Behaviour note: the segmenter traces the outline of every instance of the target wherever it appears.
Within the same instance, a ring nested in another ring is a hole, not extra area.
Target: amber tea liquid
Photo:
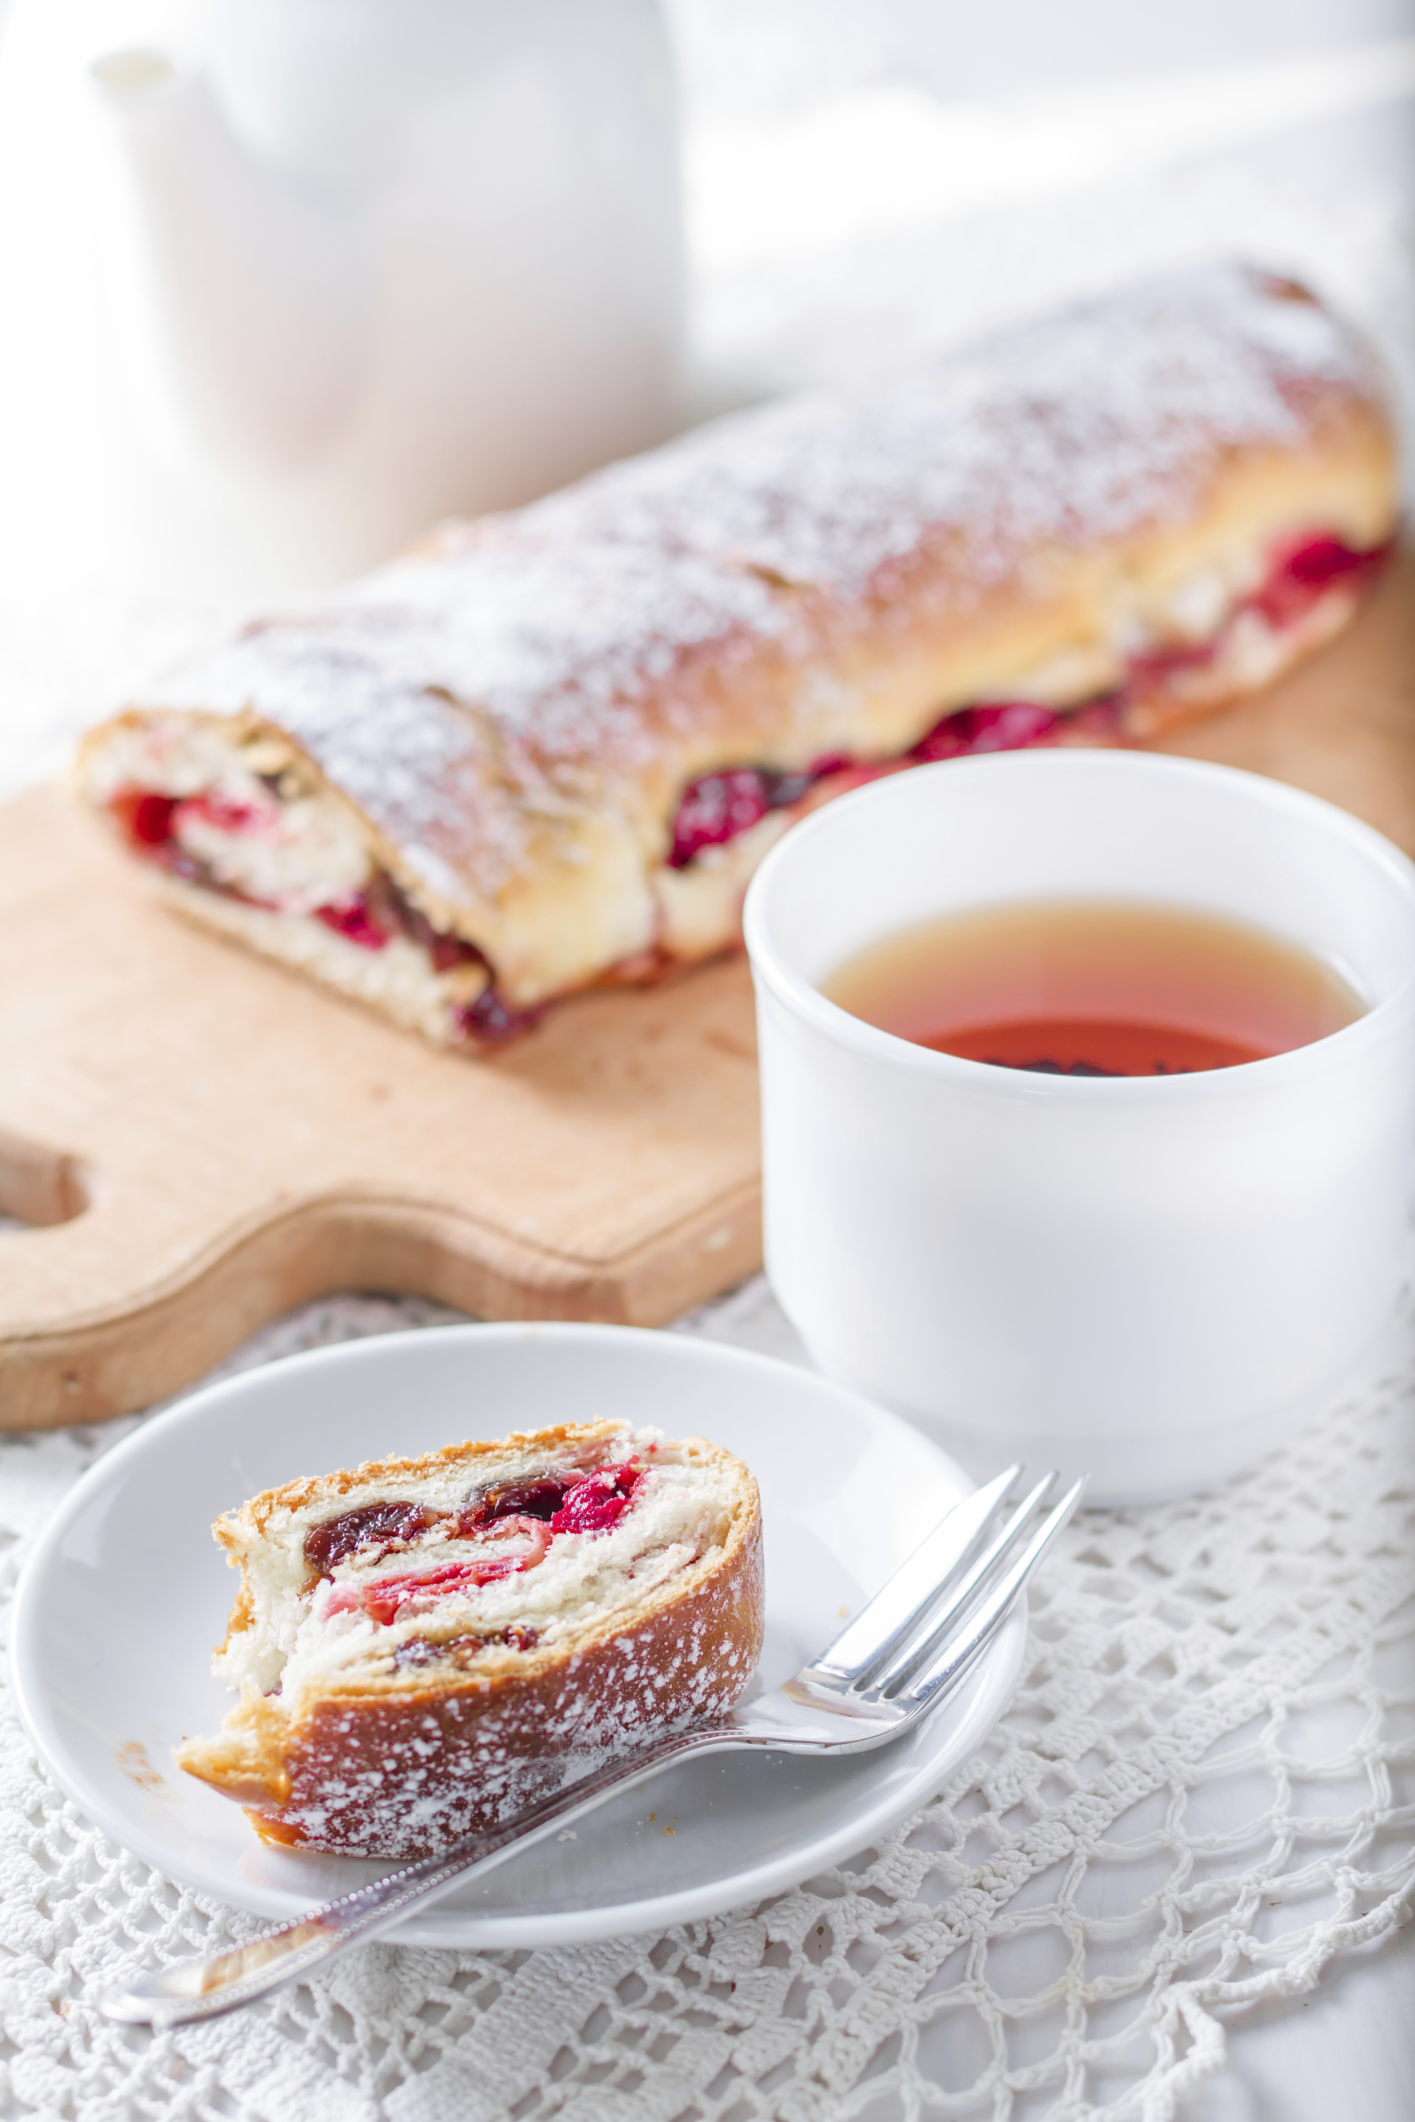
[[[1002,1067],[1076,1076],[1158,1076],[1227,1067],[1286,1052],[1326,1036],[1363,1016],[1368,1006],[1333,968],[1298,946],[1243,922],[1165,906],[1104,900],[1048,900],[1007,904],[939,917],[897,932],[847,961],[821,985],[830,1000],[880,1028],[935,1050]]]

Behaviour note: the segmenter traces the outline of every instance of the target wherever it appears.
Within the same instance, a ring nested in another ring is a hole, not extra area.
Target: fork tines
[[[814,1680],[834,1693],[915,1710],[959,1678],[995,1632],[1025,1582],[1074,1509],[1085,1482],[1080,1479],[1052,1502],[1060,1476],[1050,1471],[1017,1502],[1011,1501],[1023,1469],[1013,1465],[952,1510],[810,1669]]]

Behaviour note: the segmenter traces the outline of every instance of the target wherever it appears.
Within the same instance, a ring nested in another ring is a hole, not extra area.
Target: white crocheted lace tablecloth
[[[1260,2111],[1226,2069],[1227,2030],[1246,2010],[1311,1992],[1335,1958],[1393,1940],[1415,1897],[1415,1321],[1394,1330],[1379,1373],[1278,1454],[1215,1492],[1160,1507],[1082,1514],[1036,1587],[1021,1684],[988,1742],[914,1819],[876,1845],[769,1902],[663,1935],[536,1953],[367,1947],[320,1978],[236,2016],[163,2035],[107,2024],[88,1999],[124,1971],[244,1939],[260,1924],[156,1873],[98,1833],[47,1779],[6,1702],[0,1723],[0,2112],[59,2122],[163,2115],[256,2122],[729,2122],[915,2118],[1255,2117]],[[29,1539],[82,1470],[134,1425],[0,1439],[0,1526],[6,1604]],[[417,1301],[343,1297],[310,1306],[257,1336],[232,1368],[349,1337],[452,1317]],[[790,1327],[759,1280],[682,1321],[680,1328],[795,1358]],[[1402,2107],[1330,2106],[1330,2122],[1400,2122]]]

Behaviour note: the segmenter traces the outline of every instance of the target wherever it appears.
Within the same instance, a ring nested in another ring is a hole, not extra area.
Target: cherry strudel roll
[[[242,1696],[217,1738],[185,1740],[175,1753],[180,1766],[248,1806],[256,1830],[269,1842],[393,1859],[437,1849],[510,1816],[569,1778],[657,1732],[727,1711],[755,1671],[762,1635],[762,1563],[758,1487],[745,1466],[719,1446],[607,1421],[551,1428],[290,1484],[255,1497],[213,1528],[243,1579],[214,1668]]]
[[[1391,546],[1397,510],[1396,452],[1380,379],[1364,346],[1301,286],[1235,265],[1148,282],[847,390],[812,394],[729,418],[515,513],[439,528],[417,550],[315,607],[262,623],[89,736],[79,763],[81,785],[190,913],[444,1043],[483,1045],[518,1030],[550,999],[597,982],[644,979],[732,943],[750,871],[799,812],[872,776],[926,761],[1031,744],[1131,743],[1267,681],[1345,622]]]

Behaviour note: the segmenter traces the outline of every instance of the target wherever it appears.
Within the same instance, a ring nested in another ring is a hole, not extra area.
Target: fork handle
[[[218,2016],[244,2005],[324,1965],[354,1945],[380,1935],[416,1907],[427,1906],[467,1879],[491,1871],[506,1857],[544,1839],[556,1829],[592,1810],[609,1791],[637,1785],[669,1762],[688,1755],[732,1749],[753,1743],[739,1730],[725,1724],[697,1727],[661,1738],[633,1756],[597,1769],[493,1830],[466,1839],[439,1854],[423,1858],[347,1894],[317,1912],[268,1931],[250,1943],[212,1957],[176,1963],[105,1995],[100,2007],[110,2019],[165,2027]]]

